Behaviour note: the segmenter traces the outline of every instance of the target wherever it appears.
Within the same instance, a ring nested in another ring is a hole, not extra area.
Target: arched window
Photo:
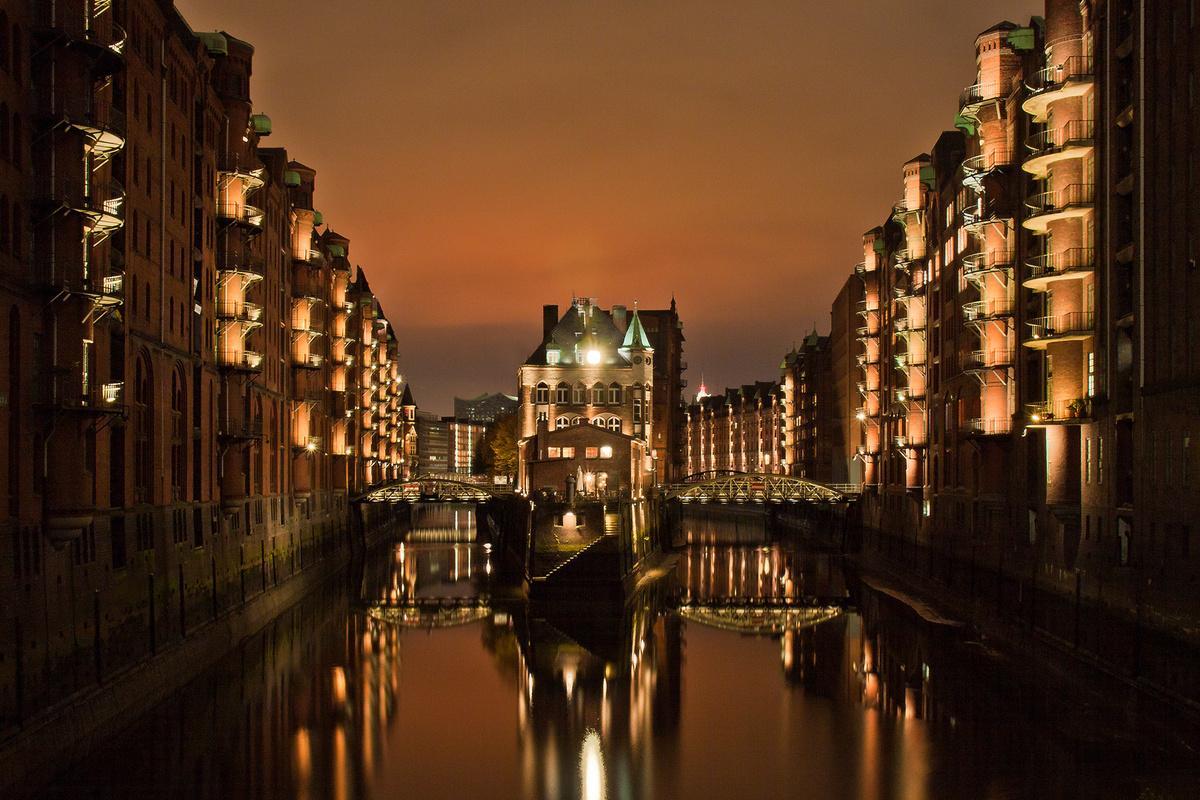
[[[570,386],[564,382],[558,384],[556,388],[556,396],[555,401],[556,403],[565,405],[570,402]]]
[[[587,390],[585,385],[581,383],[574,385],[572,402],[577,405],[584,405],[586,401]]]
[[[604,405],[605,401],[605,386],[598,382],[592,387],[592,405]]]
[[[134,449],[134,464],[136,501],[140,503],[151,503],[151,490],[153,470],[153,389],[151,369],[145,354],[140,354],[137,359],[135,370],[135,383],[133,417],[135,442]]]
[[[605,420],[600,417],[593,417],[589,422],[593,425],[599,427],[605,427]]]
[[[614,382],[610,384],[608,394],[608,402],[613,405],[619,405],[622,401],[622,391],[621,387],[618,383]]]
[[[555,428],[558,429],[562,428],[569,427],[571,423],[571,419],[565,415],[561,415],[556,418],[555,423]]]
[[[174,500],[183,499],[186,480],[186,384],[179,366],[173,371],[172,384],[171,407],[171,475]]]
[[[621,431],[621,418],[614,416],[608,419],[607,426],[610,431],[619,432]]]
[[[571,419],[571,426],[577,426],[581,424],[583,417],[576,416]]]
[[[547,384],[542,381],[535,386],[535,403],[540,404],[548,404],[549,400],[549,388]]]

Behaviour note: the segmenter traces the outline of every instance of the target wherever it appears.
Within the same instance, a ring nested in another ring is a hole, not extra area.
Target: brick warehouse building
[[[0,422],[8,512],[0,534],[0,553],[9,576],[0,586],[0,725],[64,696],[77,687],[91,640],[103,635],[113,660],[134,656],[144,637],[150,575],[157,575],[162,637],[182,625],[167,609],[172,596],[203,605],[213,584],[236,582],[239,572],[291,560],[346,530],[348,496],[402,475],[415,450],[412,407],[404,405],[398,342],[364,276],[349,260],[349,240],[328,227],[314,206],[315,171],[264,145],[272,124],[249,100],[253,47],[224,33],[195,34],[170,4],[141,0],[109,3],[61,0],[54,3],[8,3],[0,13],[0,236],[0,297],[7,308],[3,400]]]
[[[721,394],[709,395],[702,385],[698,391],[694,402],[686,409],[686,436],[684,446],[687,475],[724,471],[781,474],[787,474],[786,421],[786,400],[783,386],[779,382],[761,381],[735,388],[728,388]]]
[[[589,298],[576,298],[561,318],[556,304],[543,307],[543,341],[519,369],[517,433],[521,456],[518,460],[518,486],[526,493],[542,488],[564,489],[561,485],[539,483],[543,457],[526,448],[543,427],[546,432],[586,424],[636,439],[645,450],[645,458],[632,460],[634,474],[613,474],[609,485],[639,492],[645,487],[664,482],[679,468],[674,453],[683,430],[680,397],[682,386],[682,327],[673,301],[668,311],[631,311],[619,304],[606,311]],[[546,476],[559,476],[562,465],[556,463]],[[597,437],[596,447],[613,445],[606,437]],[[654,327],[654,335],[642,321],[644,315]]]
[[[979,581],[987,573],[991,592],[1028,612],[1037,594],[1038,624],[1168,688],[1194,693],[1194,683],[1144,654],[1160,633],[1190,637],[1171,620],[1194,619],[1197,562],[1193,520],[1197,517],[1195,419],[1200,407],[1200,318],[1193,307],[1200,295],[1195,236],[1196,220],[1197,105],[1185,89],[1200,47],[1200,24],[1193,4],[1103,0],[1047,0],[1045,18],[995,24],[975,39],[977,74],[961,95],[953,129],[899,168],[900,199],[862,239],[863,255],[832,309],[833,399],[837,466],[851,456],[846,474],[863,480],[863,520],[916,564],[966,564]],[[1071,627],[1070,603],[1103,603],[1106,635]]]

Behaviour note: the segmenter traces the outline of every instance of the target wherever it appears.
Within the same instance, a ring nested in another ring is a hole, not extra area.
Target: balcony
[[[218,170],[218,184],[220,192],[225,193],[230,185],[236,182],[240,184],[243,195],[253,192],[265,185],[265,168],[261,166],[249,168],[234,163]]]
[[[895,252],[893,256],[896,268],[908,274],[912,274],[913,268],[918,268],[923,260],[923,257],[918,258],[909,249],[903,249]]]
[[[1011,150],[1006,149],[993,149],[964,159],[960,167],[961,178],[964,186],[976,192],[982,192],[985,177],[998,169],[1011,165],[1013,161]]]
[[[124,383],[119,381],[95,385],[84,385],[80,391],[77,372],[74,376],[63,372],[57,375],[58,380],[52,380],[52,385],[43,387],[43,400],[40,404],[64,411],[93,415],[124,414],[125,410],[122,403]],[[67,387],[68,382],[74,382],[74,389]]]
[[[1063,220],[1083,217],[1090,212],[1094,204],[1094,184],[1080,184],[1069,185],[1061,189],[1032,195],[1025,203],[1029,213],[1023,222],[1025,228],[1042,235],[1047,232],[1050,224]]]
[[[1006,298],[1001,300],[981,300],[968,302],[963,304],[963,319],[969,323],[978,323],[1009,318],[1013,314],[1011,301]]]
[[[312,353],[305,353],[303,354],[295,354],[293,358],[293,366],[304,369],[320,369],[325,362],[323,355]]]
[[[866,445],[858,445],[856,448],[856,452],[857,456],[862,458],[871,457],[878,455],[879,451],[878,445],[872,444],[868,444]]]
[[[879,311],[878,303],[871,304],[866,300],[860,300],[857,304],[857,312],[859,316],[866,317]]]
[[[109,107],[99,114],[90,113],[78,118],[71,118],[69,122],[70,126],[81,133],[88,141],[88,150],[92,156],[92,168],[96,169],[109,161],[111,157],[122,150],[125,145],[125,114],[117,108]]]
[[[1071,313],[1040,317],[1027,321],[1030,331],[1023,345],[1035,349],[1044,349],[1054,343],[1086,340],[1093,336],[1094,328],[1094,314],[1090,312],[1069,312]]]
[[[996,418],[990,419],[980,418],[966,419],[960,426],[959,431],[964,436],[976,438],[1001,437],[1007,436],[1011,432],[1012,424],[1011,420],[1006,418]]]
[[[294,261],[299,264],[306,264],[313,267],[321,267],[324,263],[324,257],[320,250],[311,248],[301,248],[295,255]]]
[[[1093,271],[1095,263],[1095,250],[1091,248],[1072,248],[1057,254],[1048,254],[1032,258],[1026,261],[1026,275],[1023,283],[1026,288],[1037,291],[1044,291],[1054,282],[1081,277]]]
[[[854,267],[854,274],[865,279],[866,276],[875,272],[875,265],[873,260],[869,261],[865,260],[857,263]]]
[[[1092,404],[1089,398],[1073,398],[1055,401],[1040,401],[1026,404],[1025,409],[1029,425],[1038,427],[1052,425],[1074,425],[1083,424],[1092,420]]]
[[[910,220],[919,220],[923,208],[919,205],[910,205],[907,198],[902,198],[893,205],[892,218],[896,220],[899,224],[906,226]]]
[[[879,337],[880,333],[877,325],[873,328],[869,325],[858,326],[856,330],[856,337],[859,342],[864,342],[870,339],[875,339]]]
[[[917,434],[913,434],[897,435],[893,437],[893,444],[896,449],[915,449],[927,447],[927,436],[923,433]]]
[[[1035,122],[1042,123],[1048,121],[1050,104],[1060,100],[1083,95],[1088,91],[1094,81],[1094,62],[1091,56],[1077,55],[1066,58],[1062,63],[1037,71],[1026,84],[1031,94],[1022,103],[1022,109],[1033,117]]]
[[[1038,179],[1045,179],[1054,164],[1063,160],[1087,156],[1093,151],[1095,123],[1091,120],[1074,120],[1057,129],[1046,130],[1026,138],[1026,147],[1029,153],[1021,168]]]
[[[896,368],[906,373],[913,367],[923,367],[926,363],[926,354],[922,352],[909,352],[894,355],[893,357]]]
[[[218,365],[223,369],[235,372],[259,372],[262,368],[263,354],[247,350],[233,348],[218,351]]]
[[[998,224],[1008,226],[1012,215],[1001,208],[999,204],[993,201],[988,201],[981,195],[976,203],[962,208],[959,215],[959,222],[970,234],[978,236],[982,233],[982,229],[989,225]]]
[[[322,438],[319,436],[306,436],[301,438],[299,443],[293,446],[295,449],[310,453],[315,453],[320,451],[322,446]]]
[[[113,308],[121,306],[124,301],[124,273],[120,273],[113,275],[105,276],[96,281],[88,281],[80,294],[91,299],[94,305],[103,308]]]
[[[36,2],[31,5],[35,12],[35,27],[58,34],[54,38],[76,45],[87,51],[92,58],[94,77],[109,76],[124,67],[127,35],[124,29],[114,21],[112,14],[105,14],[99,9],[100,3],[96,3],[97,10],[90,14],[77,9],[74,13],[67,13],[60,3]]]
[[[963,372],[972,374],[1009,369],[1014,365],[1014,351],[1010,349],[999,349],[995,350],[976,350],[964,355],[961,361]]]
[[[249,232],[254,233],[261,231],[263,225],[264,213],[260,208],[244,203],[219,203],[217,207],[217,217],[221,219],[240,225]]]
[[[263,309],[261,305],[245,301],[218,301],[216,308],[216,314],[219,319],[252,324],[256,326],[260,324]]]
[[[1000,81],[980,82],[965,88],[960,94],[959,106],[961,115],[975,118],[982,107],[988,103],[1002,99],[1004,94]]]
[[[858,366],[861,367],[876,365],[879,363],[879,358],[878,354],[872,354],[864,353],[858,355],[856,359]]]
[[[1006,274],[1013,268],[1015,261],[1015,254],[1012,250],[997,251],[993,250],[964,255],[961,259],[963,275],[968,279],[978,281],[991,274]]]
[[[232,421],[226,420],[222,421],[219,428],[219,439],[226,442],[245,442],[261,440],[263,436],[262,419],[236,420]]]

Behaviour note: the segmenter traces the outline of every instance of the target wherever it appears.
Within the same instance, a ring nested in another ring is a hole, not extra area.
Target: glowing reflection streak
[[[797,607],[762,607],[683,605],[678,609],[680,617],[688,621],[722,630],[767,635],[780,635],[786,632],[808,628],[838,617],[844,610],[837,606]]]
[[[581,794],[582,800],[601,800],[605,797],[604,766],[600,737],[594,729],[589,729],[586,733],[582,743],[580,759]]]

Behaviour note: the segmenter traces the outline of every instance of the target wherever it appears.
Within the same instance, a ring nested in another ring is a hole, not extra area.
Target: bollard
[[[151,655],[155,655],[157,651],[156,642],[156,623],[155,600],[155,577],[154,573],[149,573],[147,577],[148,587],[149,634],[150,648]]]
[[[93,593],[93,615],[94,637],[94,659],[95,677],[98,684],[102,682],[102,646],[100,624],[101,620],[100,599],[100,593],[98,588]]]
[[[179,596],[180,628],[181,638],[186,638],[187,629],[186,626],[186,604],[184,574],[183,564],[181,562],[178,566]]]

